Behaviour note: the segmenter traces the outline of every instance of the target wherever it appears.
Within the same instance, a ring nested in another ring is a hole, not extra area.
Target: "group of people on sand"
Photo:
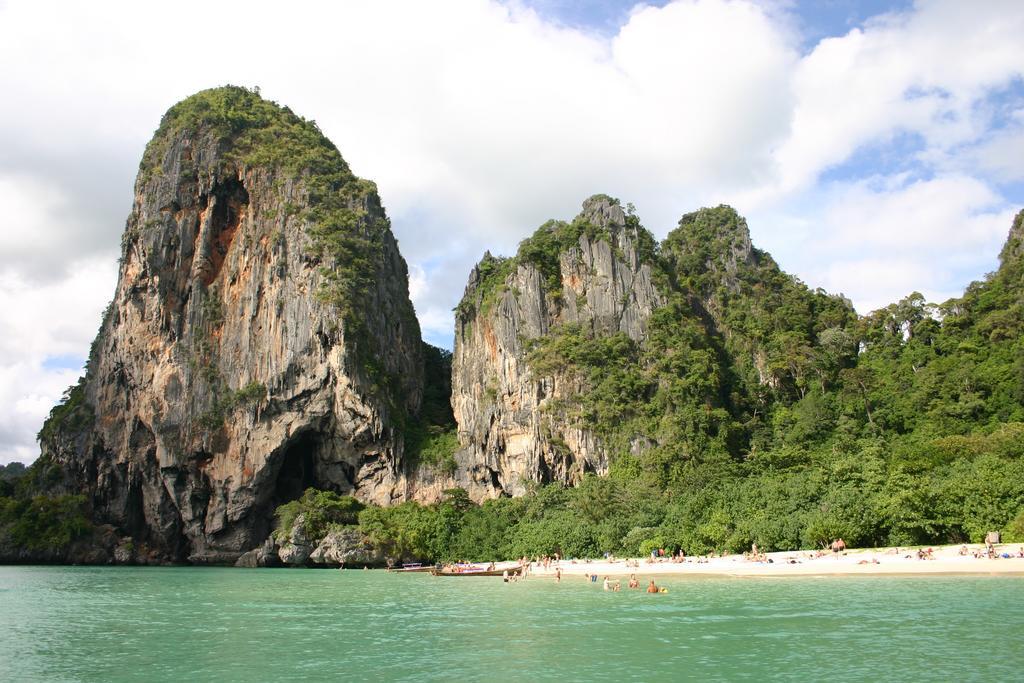
[[[664,548],[652,549],[649,557],[647,563],[664,562],[668,562],[681,563],[686,561],[686,554],[681,547],[676,551],[668,551]]]
[[[974,558],[979,559],[985,558],[990,559],[1009,558],[1014,557],[1012,551],[1008,552],[1004,551],[1001,553],[996,549],[994,543],[987,539],[985,550],[976,549],[973,551],[969,551],[968,546],[964,545],[961,547],[958,554],[964,556],[971,554]],[[1024,558],[1024,546],[1021,546],[1015,556],[1018,558]]]

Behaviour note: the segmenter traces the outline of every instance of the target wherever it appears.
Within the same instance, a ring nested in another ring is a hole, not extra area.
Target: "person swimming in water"
[[[659,588],[655,584],[654,580],[651,579],[648,586],[646,590],[647,593],[659,593]]]

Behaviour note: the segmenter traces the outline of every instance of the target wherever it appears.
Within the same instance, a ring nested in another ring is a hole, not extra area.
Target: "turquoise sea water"
[[[493,578],[449,578],[355,570],[251,570],[192,568],[0,567],[0,681],[56,681],[493,680],[912,680],[1024,680],[1024,579],[987,577],[905,577],[765,579],[686,578],[663,581],[670,593],[655,596],[635,591],[607,593],[580,578],[538,579],[507,585]]]

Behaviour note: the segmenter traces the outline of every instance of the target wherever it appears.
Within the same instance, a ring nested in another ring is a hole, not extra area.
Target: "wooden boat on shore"
[[[447,566],[440,569],[434,569],[430,572],[434,576],[450,576],[455,577],[478,576],[502,576],[507,572],[509,577],[520,575],[522,570],[522,566],[499,568],[492,569],[483,567],[465,566]]]

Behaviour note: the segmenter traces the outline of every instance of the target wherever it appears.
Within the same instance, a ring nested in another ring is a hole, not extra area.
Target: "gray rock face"
[[[631,227],[622,208],[600,195],[586,201],[579,218],[597,228],[597,234],[610,236],[610,240],[582,234],[576,244],[559,255],[559,291],[554,295],[546,289],[545,277],[534,263],[519,263],[505,280],[491,308],[485,305],[480,264],[471,275],[464,300],[472,303],[457,315],[453,368],[453,405],[462,448],[455,458],[459,464],[458,481],[477,500],[502,494],[521,495],[529,482],[558,481],[573,485],[586,472],[606,472],[608,464],[607,453],[592,432],[572,426],[572,421],[553,419],[550,410],[563,398],[577,394],[582,388],[571,376],[534,378],[526,360],[530,341],[544,335],[556,325],[577,324],[597,335],[623,332],[635,340],[643,339],[647,318],[665,300],[652,281],[652,268],[640,257],[641,226]]]
[[[135,559],[135,555],[133,543],[128,539],[127,539],[116,546],[113,553],[114,561],[119,564],[131,564]]]
[[[314,549],[314,544],[307,534],[304,515],[300,514],[295,520],[287,538],[279,547],[277,553],[281,561],[288,565],[301,565],[306,563]]]
[[[1012,225],[1006,242],[1000,254],[1000,261],[1003,266],[1008,267],[1012,264],[1024,258],[1024,209],[1016,215]]]
[[[277,553],[278,547],[272,535],[265,541],[263,545],[247,552],[240,556],[235,563],[235,567],[246,568],[255,568],[279,566],[281,564]]]
[[[268,538],[274,508],[315,485],[385,505],[407,499],[416,486],[404,466],[402,436],[394,427],[397,412],[417,413],[423,390],[420,331],[408,296],[407,271],[372,183],[353,179],[340,189],[356,235],[372,226],[384,227],[366,239],[377,241],[367,263],[369,286],[357,312],[362,329],[351,329],[337,306],[319,295],[339,263],[310,249],[313,221],[307,176],[241,160],[221,135],[202,128],[180,131],[162,145],[156,168],[141,170],[125,232],[117,289],[93,348],[84,389],[84,406],[42,440],[43,458],[61,466],[66,490],[88,494],[98,522],[108,522],[172,560],[230,563]]]
[[[384,554],[376,547],[355,527],[338,529],[330,532],[323,538],[309,557],[309,562],[316,565],[333,566],[349,565],[353,566],[366,565],[380,565],[386,561]]]

